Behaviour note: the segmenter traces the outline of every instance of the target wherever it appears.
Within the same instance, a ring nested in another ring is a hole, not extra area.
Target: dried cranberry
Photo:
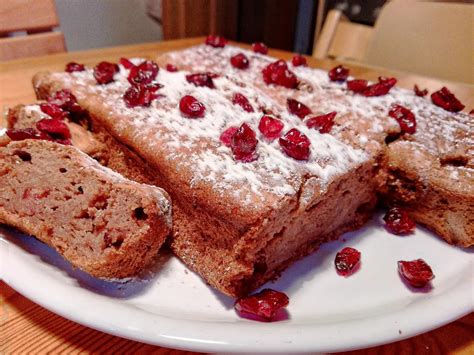
[[[220,136],[220,140],[225,146],[230,147],[231,147],[232,139],[233,135],[236,133],[239,128],[237,127],[230,127],[224,131]]]
[[[385,226],[389,232],[398,235],[402,235],[407,234],[413,232],[416,225],[405,210],[399,207],[391,207],[384,216]]]
[[[194,84],[195,86],[202,87],[206,87],[214,89],[215,87],[213,81],[213,79],[214,75],[210,73],[195,73],[197,74],[192,74],[186,75],[186,80],[190,83]]]
[[[347,81],[347,85],[346,83],[348,89],[356,93],[360,93],[364,91],[368,86],[368,82],[367,80],[359,79],[355,79],[353,80]]]
[[[389,111],[389,116],[397,120],[403,133],[414,134],[416,131],[416,121],[415,116],[409,109],[397,104],[393,104]]]
[[[448,111],[453,112],[458,112],[464,109],[465,106],[456,98],[454,94],[449,91],[446,87],[444,87],[438,91],[431,94],[431,98],[433,103],[438,106]]]
[[[66,64],[65,71],[70,73],[75,72],[80,72],[85,70],[85,68],[83,64],[80,64],[75,62],[71,62]]]
[[[178,70],[178,69],[175,65],[171,64],[167,63],[169,64],[166,64],[166,67],[165,67],[168,72],[177,72]]]
[[[78,105],[76,96],[68,89],[58,90],[53,96],[48,97],[48,103],[59,106],[62,109],[66,111],[73,112],[82,111],[82,108]]]
[[[232,101],[232,103],[240,106],[247,112],[254,112],[254,110],[252,106],[248,100],[244,95],[239,93],[235,93],[233,96]]]
[[[297,129],[293,128],[284,135],[285,136],[279,138],[279,143],[285,153],[289,156],[297,160],[308,160],[310,153],[310,147],[311,143],[307,136],[302,133]]]
[[[298,82],[296,75],[288,69],[286,62],[282,60],[279,60],[266,66],[262,71],[263,79],[266,84],[274,84],[282,86],[288,88],[297,88]]]
[[[395,84],[396,84],[397,80],[396,78],[391,78],[379,77],[378,81],[379,82],[368,86],[365,90],[363,90],[361,94],[367,97],[381,96],[386,95]]]
[[[146,60],[139,65],[131,68],[128,76],[128,80],[132,85],[139,84],[150,84],[156,77],[158,73],[159,69],[158,65],[155,62]]]
[[[131,107],[130,108],[138,106],[149,107],[152,101],[159,96],[156,92],[163,85],[157,84],[151,84],[147,85],[133,85],[127,89],[123,96],[123,100],[125,101],[127,107]]]
[[[256,160],[258,157],[256,153],[256,149],[258,142],[255,132],[244,122],[232,136],[231,143],[231,148],[235,159],[244,162],[250,162]]]
[[[206,39],[205,44],[217,48],[224,48],[227,42],[225,38],[221,36],[215,35],[208,35]]]
[[[264,55],[268,53],[268,47],[262,42],[256,42],[252,44],[252,48],[255,53],[257,53],[264,54]]]
[[[247,57],[242,53],[240,53],[236,55],[231,57],[230,61],[232,66],[239,69],[245,69],[249,67],[249,61]]]
[[[120,58],[119,63],[126,69],[131,69],[136,66],[129,59],[121,57],[123,58]]]
[[[328,74],[331,81],[338,81],[342,82],[346,80],[349,75],[349,69],[344,67],[343,68],[342,64],[331,69]]]
[[[180,111],[187,117],[192,118],[200,118],[204,117],[206,108],[202,103],[192,96],[188,95],[182,97],[179,104]]]
[[[58,105],[47,103],[43,103],[41,104],[40,105],[40,110],[44,113],[50,116],[51,118],[56,119],[62,120],[68,117],[68,113],[62,110]]]
[[[330,113],[317,116],[309,118],[310,119],[306,120],[306,124],[308,128],[317,128],[321,134],[330,132],[334,124],[334,120],[337,114],[337,112],[330,112]]]
[[[431,267],[422,259],[418,259],[411,261],[398,261],[398,270],[401,276],[412,286],[417,288],[421,288],[427,285],[434,277]]]
[[[281,133],[283,129],[284,125],[282,121],[269,115],[264,115],[261,119],[258,127],[260,131],[265,137],[266,138],[270,140],[273,140],[281,136]]]
[[[101,62],[95,66],[93,74],[98,84],[107,84],[113,81],[114,81],[114,77],[115,73],[119,72],[119,66],[116,64],[103,61],[104,62]]]
[[[281,292],[270,289],[265,289],[256,294],[238,299],[235,304],[235,308],[239,313],[248,314],[260,317],[266,320],[272,320],[278,311],[284,308],[289,304],[289,300],[288,296]]]
[[[340,251],[336,254],[335,262],[335,266],[338,273],[343,276],[348,276],[352,274],[356,267],[359,265],[361,253],[357,250],[353,248],[349,247],[345,247]]]
[[[67,140],[71,138],[71,134],[67,125],[63,121],[56,119],[42,119],[36,123],[37,129],[41,132],[47,133],[49,135],[55,140]]]
[[[419,89],[419,88],[415,83],[414,87],[414,91],[416,96],[423,97],[427,95],[428,94],[428,90],[426,89],[422,89],[424,90]]]
[[[287,99],[287,103],[288,111],[302,119],[306,116],[312,113],[312,111],[307,106],[300,102],[296,100],[292,99]]]
[[[41,132],[38,132],[36,129],[32,128],[26,128],[24,129],[9,129],[5,132],[9,138],[14,141],[19,141],[27,139],[41,139],[46,140],[50,138],[45,134]]]
[[[359,93],[366,97],[381,96],[386,95],[395,84],[396,84],[397,80],[396,78],[391,78],[379,77],[378,82],[370,85],[369,86],[367,80],[352,80],[347,82],[348,89],[354,92]]]
[[[472,109],[469,113],[469,115],[474,115],[474,109]]]
[[[307,64],[307,60],[304,56],[300,55],[294,55],[292,59],[292,65],[295,66],[306,66]]]

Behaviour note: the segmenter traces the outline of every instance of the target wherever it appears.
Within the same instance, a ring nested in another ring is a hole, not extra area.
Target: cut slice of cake
[[[245,294],[277,275],[294,261],[316,249],[322,242],[336,238],[343,233],[358,228],[368,220],[376,202],[374,157],[334,136],[309,127],[298,117],[287,112],[272,98],[254,87],[219,76],[157,70],[152,64],[136,60],[130,65],[110,66],[112,74],[105,83],[97,69],[70,73],[43,73],[35,76],[34,83],[39,97],[44,99],[62,89],[71,90],[81,106],[88,111],[94,125],[100,126],[154,168],[157,183],[169,192],[173,200],[173,226],[172,249],[188,266],[203,276],[206,281],[226,294],[236,296]],[[142,75],[136,76],[135,66],[143,66]]]
[[[8,139],[1,139],[4,145],[0,147],[0,222],[14,227],[37,238],[55,249],[74,266],[96,277],[108,279],[123,278],[134,276],[152,263],[171,228],[171,205],[168,195],[160,188],[133,182],[102,166],[93,159],[71,146],[49,141],[44,136],[39,139],[30,139],[8,142]],[[16,139],[21,139],[20,135],[32,131],[18,130],[9,134]]]

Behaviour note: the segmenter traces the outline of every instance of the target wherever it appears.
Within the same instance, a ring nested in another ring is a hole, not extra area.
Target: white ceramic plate
[[[295,264],[276,282],[265,285],[289,294],[288,319],[271,323],[263,323],[239,318],[233,310],[233,300],[211,289],[196,275],[188,270],[173,256],[163,257],[157,272],[151,272],[139,281],[131,281],[125,284],[102,282],[74,269],[53,251],[34,239],[23,236],[6,229],[1,229],[0,276],[17,291],[51,311],[84,325],[115,335],[148,343],[174,348],[201,351],[244,352],[289,352],[312,351],[330,352],[361,348],[395,341],[428,331],[454,320],[474,310],[473,282],[474,278],[474,250],[452,247],[419,226],[413,236],[399,237],[387,233],[381,225],[381,216],[377,216],[367,227],[355,233],[347,234],[339,241],[326,244],[316,253]],[[436,276],[430,290],[411,291],[401,280],[397,271],[397,260],[411,260],[421,257],[430,264]],[[362,254],[362,266],[356,273],[347,278],[339,277],[334,270],[334,256],[344,246],[356,247]]]

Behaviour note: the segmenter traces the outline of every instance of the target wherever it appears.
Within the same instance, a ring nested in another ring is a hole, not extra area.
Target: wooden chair
[[[474,4],[431,2],[409,2],[399,0],[387,3],[382,9],[375,25],[373,36],[363,61],[368,64],[401,70],[448,80],[474,84]]]
[[[19,58],[35,56],[64,52],[66,49],[63,33],[59,32],[52,32],[53,28],[59,25],[59,22],[55,7],[54,0],[1,0],[0,5],[0,61],[10,60]],[[15,32],[21,31],[26,31],[26,35],[16,36],[10,36]]]
[[[474,84],[474,5],[470,4],[395,0],[387,3],[382,9],[374,27],[350,23],[339,10],[333,10],[329,12],[320,35],[314,46],[313,56],[319,59],[330,58],[359,61],[370,65],[411,72],[443,79]]]
[[[348,20],[340,10],[333,9],[328,12],[320,34],[315,33],[316,40],[313,49],[313,57],[318,59],[333,58],[348,60],[362,61],[364,58],[373,33],[373,28],[370,26],[352,23]],[[316,27],[316,32],[320,31]]]

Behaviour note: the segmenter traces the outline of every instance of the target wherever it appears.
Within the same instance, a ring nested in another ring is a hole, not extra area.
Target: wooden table
[[[112,336],[77,324],[52,313],[28,300],[0,280],[0,354],[41,353],[85,353],[132,353],[137,352],[162,354],[187,353],[138,343]],[[144,44],[68,53],[30,59],[23,59],[0,64],[0,107],[4,108],[21,103],[30,103],[36,100],[31,85],[31,78],[36,72],[44,70],[63,70],[66,63],[72,61],[92,65],[102,60],[116,61],[121,57],[144,57],[152,59],[160,52],[182,48],[202,42],[202,38]],[[434,331],[395,343],[364,350],[352,352],[353,354],[366,353],[376,354],[381,353],[397,354],[402,353],[433,353],[474,354],[474,313],[461,319]],[[357,77],[376,80],[379,75],[392,75],[398,78],[400,87],[412,88],[415,83],[431,92],[440,88],[444,85],[448,86],[465,105],[467,112],[474,108],[474,87],[457,83],[452,83],[406,73],[396,72],[346,63],[351,69],[351,74]],[[330,60],[316,60],[310,58],[308,62],[312,66],[330,70],[336,63]],[[283,58],[289,58],[291,53],[273,50],[269,54]]]

